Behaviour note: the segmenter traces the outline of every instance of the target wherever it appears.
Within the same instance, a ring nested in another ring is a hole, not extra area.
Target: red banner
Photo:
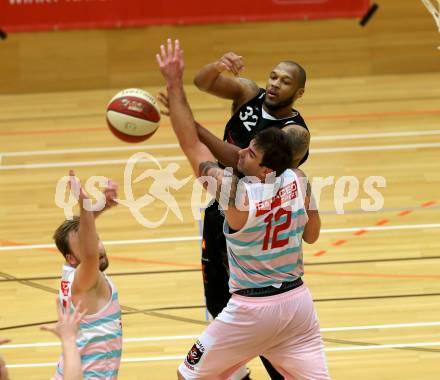
[[[46,30],[121,27],[139,26],[159,24],[188,24],[251,21],[273,20],[359,17],[365,13],[369,5],[369,0],[226,0],[214,2],[195,0],[161,0],[157,1],[141,0],[0,0],[0,28],[8,32]]]

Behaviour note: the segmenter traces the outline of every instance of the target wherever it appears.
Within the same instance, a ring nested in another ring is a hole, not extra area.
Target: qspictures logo
[[[227,210],[231,193],[232,168],[225,168],[222,184],[218,184],[215,178],[208,176],[197,178],[191,175],[184,177],[178,174],[181,168],[178,163],[172,162],[163,167],[154,156],[144,152],[137,152],[129,158],[124,169],[124,179],[119,191],[120,196],[116,201],[121,205],[128,208],[137,222],[147,228],[156,228],[164,224],[170,212],[180,221],[184,221],[182,212],[176,196],[181,189],[192,181],[192,191],[189,199],[193,218],[198,221],[202,218],[200,209],[210,204],[213,200],[212,196],[207,195],[203,189],[204,183],[208,194],[216,194],[222,210]],[[287,187],[280,183],[281,179],[270,173],[266,178],[264,182],[263,200],[258,203],[258,212],[262,213],[272,207],[296,198],[300,188],[304,196],[308,180],[312,190],[310,209],[319,209],[322,194],[324,190],[331,193],[330,197],[336,214],[344,214],[346,206],[356,201],[360,203],[361,209],[366,212],[378,211],[384,207],[384,198],[379,189],[387,187],[385,177],[377,176],[370,176],[361,180],[354,176],[344,176],[337,178],[333,176],[308,178],[298,177],[296,181]],[[86,180],[83,186],[91,199],[86,200],[84,207],[90,211],[101,211],[105,206],[106,199],[101,189],[105,188],[109,182],[108,178],[101,176],[92,176]],[[63,176],[57,183],[55,191],[55,202],[57,206],[64,210],[65,217],[70,220],[73,216],[73,210],[79,201],[74,189],[69,191],[70,176]],[[261,182],[258,177],[244,177],[239,180],[237,188],[234,207],[242,211],[248,211],[248,205],[243,202],[247,184]],[[143,185],[148,179],[149,185],[141,187],[145,192],[136,198],[133,186]],[[150,167],[138,175],[134,175],[135,171],[139,172],[140,167],[146,164]],[[147,217],[153,207],[155,219]],[[158,209],[163,210],[162,214],[158,213]],[[328,204],[328,197],[326,193],[326,200]]]

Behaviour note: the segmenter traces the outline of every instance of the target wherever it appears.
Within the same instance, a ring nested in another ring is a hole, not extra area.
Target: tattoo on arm
[[[208,172],[211,170],[209,169],[220,169],[217,163],[215,163],[211,161],[204,161],[199,164],[199,176],[209,176],[207,175],[213,176],[213,174]]]
[[[220,196],[219,203],[232,207],[236,207],[237,205],[236,199],[239,180],[237,176],[233,174],[233,171],[229,168],[224,170],[222,181],[220,188]]]
[[[311,186],[309,181],[307,181],[307,183],[306,196],[309,196],[310,197],[312,193]]]

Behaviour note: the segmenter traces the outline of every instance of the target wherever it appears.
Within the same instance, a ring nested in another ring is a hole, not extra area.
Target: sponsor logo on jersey
[[[286,202],[296,198],[297,196],[297,185],[296,181],[294,181],[279,190],[275,196],[270,199],[263,200],[255,204],[256,208],[256,217],[261,216]]]

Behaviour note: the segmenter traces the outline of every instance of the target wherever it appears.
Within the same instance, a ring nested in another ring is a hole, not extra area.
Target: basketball
[[[141,142],[150,138],[156,131],[159,125],[160,119],[160,110],[156,98],[146,91],[134,88],[125,89],[117,93],[109,102],[106,113],[107,124],[111,132],[118,138],[126,142],[133,143]]]

